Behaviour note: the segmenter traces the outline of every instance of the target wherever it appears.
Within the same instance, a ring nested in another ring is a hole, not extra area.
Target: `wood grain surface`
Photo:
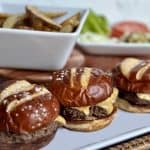
[[[86,53],[82,53],[85,57],[85,61],[84,66],[97,67],[98,67],[105,70],[112,70],[113,67],[125,58],[128,57],[134,57],[142,59],[150,59],[150,55],[144,56],[136,56],[136,54],[133,56],[126,56],[112,55],[114,56],[110,55],[90,55]]]
[[[121,61],[126,57],[130,57],[128,56],[115,56],[95,55],[91,55],[84,53],[77,48],[75,48],[72,53],[72,54],[69,59],[65,67],[65,68],[78,67],[82,66],[91,67],[96,67],[100,68],[104,70],[111,70],[115,65]],[[13,79],[26,79],[30,81],[42,82],[45,81],[45,82],[51,79],[51,71],[39,71],[27,70],[23,70],[9,69],[1,68],[0,71],[0,76],[3,77]],[[131,57],[137,57],[143,59],[150,59],[150,55],[148,56],[135,56],[137,55]]]

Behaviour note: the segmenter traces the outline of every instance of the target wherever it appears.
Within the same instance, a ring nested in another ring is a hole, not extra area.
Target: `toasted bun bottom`
[[[80,123],[74,122],[68,122],[63,126],[66,128],[71,130],[80,131],[87,132],[96,131],[105,127],[111,123],[114,117],[117,110],[116,108],[113,113],[109,116],[102,119],[100,119],[92,121],[88,121],[83,123],[80,121]]]
[[[0,132],[0,149],[9,150],[12,148],[13,149],[18,149],[25,150],[30,149],[30,150],[34,149],[36,150],[48,144],[53,138],[57,130],[58,124],[57,122],[54,122],[49,125],[39,130],[34,132],[35,133],[28,133],[20,134],[10,133]]]
[[[150,113],[150,106],[149,108],[141,106],[138,106],[130,104],[127,100],[120,98],[117,99],[117,104],[120,109],[130,112],[139,113]]]
[[[41,138],[33,142],[27,143],[28,144],[21,142],[23,143],[0,143],[0,149],[3,150],[38,150],[45,146],[49,144],[52,139],[54,138],[55,134],[51,135],[49,135]]]

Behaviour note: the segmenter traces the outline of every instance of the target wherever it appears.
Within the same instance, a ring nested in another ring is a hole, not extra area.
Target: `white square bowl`
[[[38,6],[40,9],[52,11],[66,11],[67,13],[68,14],[55,21],[60,22],[65,19],[71,16],[77,12],[80,12],[81,14],[80,24],[79,25],[75,32],[69,33],[51,32],[37,31],[25,30],[0,28],[0,67],[11,68],[31,69],[46,70],[55,70],[63,68],[67,61],[67,60],[71,53],[72,49],[81,30],[85,20],[88,14],[88,9],[78,8],[56,8],[50,6],[46,6],[42,5],[44,6]],[[24,12],[25,6],[24,4],[14,4],[0,3],[0,12],[16,13],[20,13]]]

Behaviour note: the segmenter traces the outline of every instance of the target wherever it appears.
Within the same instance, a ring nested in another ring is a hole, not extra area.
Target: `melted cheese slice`
[[[86,88],[88,86],[90,78],[91,72],[92,69],[90,68],[84,68],[84,71],[82,75],[81,76],[81,80],[80,80],[82,87]]]
[[[66,123],[66,120],[61,116],[60,115],[54,120],[57,122],[63,125],[67,124]]]
[[[9,103],[6,109],[6,112],[11,112],[12,111],[18,106],[28,101],[30,101],[36,97],[49,93],[49,91],[45,88],[44,87],[41,89],[42,90],[37,93],[30,95],[26,96],[26,97],[19,100],[16,99]]]
[[[113,92],[110,97],[109,97],[105,100],[95,105],[101,107],[105,109],[106,109],[107,113],[110,114],[113,110],[113,105],[115,102],[117,98],[118,94],[118,89],[114,88],[113,91]],[[71,107],[73,108],[83,112],[87,115],[91,114],[90,113],[90,107],[92,106],[86,106],[84,107]]]
[[[88,86],[91,74],[91,70],[93,69],[85,67],[82,74],[81,75],[80,82],[82,87],[86,88]],[[71,88],[74,88],[75,84],[74,85],[75,79],[74,78],[76,75],[76,70],[77,72],[76,68],[72,68],[71,70],[70,83]]]
[[[70,83],[72,89],[74,86],[74,77],[76,73],[76,68],[72,68],[71,70]]]
[[[147,65],[143,67],[138,71],[136,75],[136,79],[139,80],[143,77],[144,73],[150,68],[150,63],[147,64]]]
[[[141,99],[142,101],[142,99],[145,100],[150,101],[150,94],[144,93],[137,93],[137,97]]]
[[[32,85],[28,82],[24,80],[20,80],[22,81],[17,81],[14,83],[10,85],[6,88],[0,93],[0,103],[7,97],[11,95],[15,94],[19,92],[24,91],[27,89],[27,90],[33,87],[33,85]]]
[[[131,70],[137,65],[141,62],[141,60],[134,58],[127,58],[123,61],[122,62],[120,65],[120,69],[123,75],[127,78],[129,78]]]

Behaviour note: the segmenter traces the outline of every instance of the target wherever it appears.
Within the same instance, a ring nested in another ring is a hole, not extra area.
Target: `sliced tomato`
[[[124,22],[120,22],[112,26],[112,34],[111,32],[112,37],[119,37],[126,33],[141,33],[150,32],[150,29],[143,23],[135,21],[122,21]]]

